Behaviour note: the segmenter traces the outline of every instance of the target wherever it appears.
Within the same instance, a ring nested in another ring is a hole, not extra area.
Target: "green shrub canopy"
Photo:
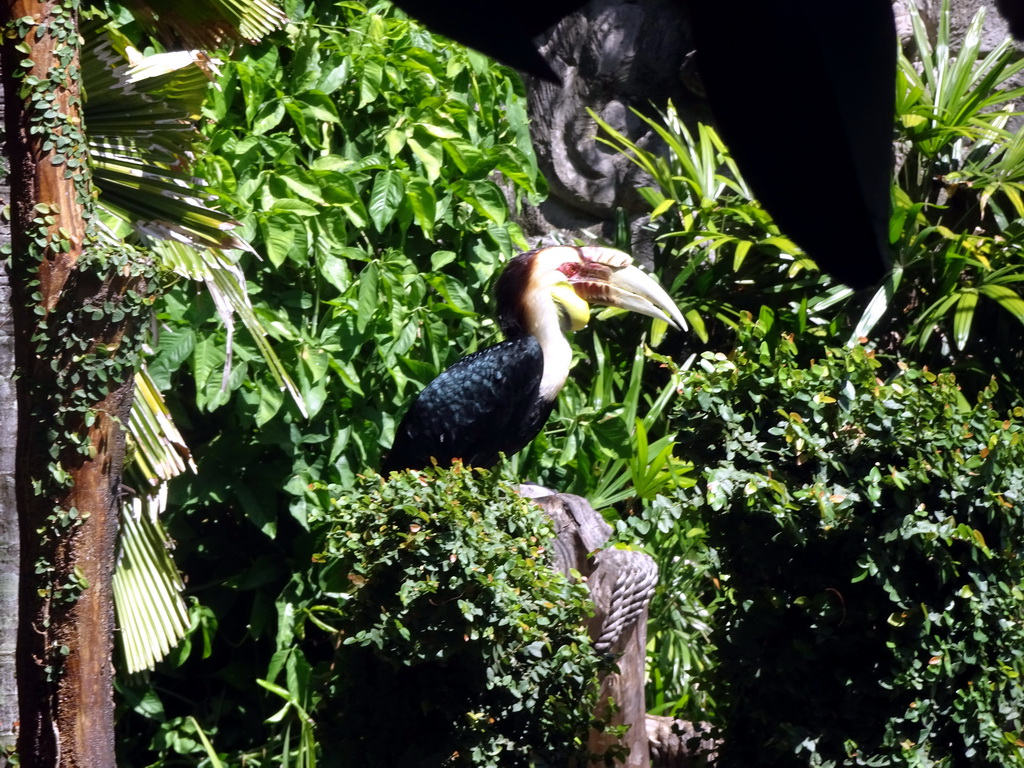
[[[770,334],[768,324],[747,322],[732,355],[705,353],[693,370],[680,374],[679,441],[703,470],[703,482],[678,494],[685,505],[706,505],[711,545],[717,548],[731,601],[717,617],[719,688],[715,689],[725,725],[723,765],[961,765],[1024,765],[1020,737],[1024,643],[1021,545],[1024,529],[1020,509],[1024,479],[1021,407],[1006,415],[993,408],[994,384],[972,405],[965,401],[954,378],[882,359],[863,347],[830,350],[819,360],[807,360],[790,337]]]
[[[393,474],[388,482],[376,476],[361,479],[354,489],[319,493],[325,511],[312,519],[326,526],[326,549],[317,559],[324,602],[337,605],[334,625],[343,641],[336,654],[325,697],[324,753],[342,765],[381,766],[515,766],[562,765],[583,747],[596,700],[598,659],[583,626],[591,611],[587,589],[553,570],[548,552],[554,537],[553,525],[539,507],[520,496],[501,474],[456,466],[451,469]]]

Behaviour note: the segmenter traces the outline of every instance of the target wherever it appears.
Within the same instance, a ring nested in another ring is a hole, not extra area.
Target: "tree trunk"
[[[114,767],[112,667],[113,612],[111,583],[117,532],[117,503],[124,449],[123,425],[128,423],[137,350],[133,337],[144,309],[144,274],[121,248],[106,246],[91,237],[92,191],[81,113],[78,59],[77,0],[63,3],[13,0],[6,20],[15,32],[5,37],[2,63],[6,96],[6,132],[11,160],[12,277],[18,408],[17,494],[22,554],[17,670],[21,717],[18,750],[22,766]]]
[[[18,597],[20,545],[15,480],[17,413],[15,386],[15,361],[10,274],[11,229],[9,219],[0,216],[0,768],[7,768],[9,751],[14,748],[17,736],[16,723],[19,719],[16,671]],[[9,172],[5,135],[0,121],[0,201],[10,201]],[[0,87],[0,115],[3,115],[4,91]]]

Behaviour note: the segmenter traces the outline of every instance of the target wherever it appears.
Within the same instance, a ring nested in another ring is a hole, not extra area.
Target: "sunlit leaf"
[[[954,313],[954,339],[958,349],[964,349],[969,339],[979,292],[972,289],[966,289],[960,293]]]
[[[1017,292],[1004,285],[984,284],[978,287],[978,292],[995,301],[1005,310],[1010,313],[1024,324],[1024,301]]]
[[[370,217],[378,232],[382,232],[394,217],[404,196],[404,185],[400,172],[390,170],[380,172],[375,176],[368,207]]]

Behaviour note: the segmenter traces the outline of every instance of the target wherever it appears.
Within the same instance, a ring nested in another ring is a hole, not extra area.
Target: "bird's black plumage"
[[[465,357],[435,379],[418,397],[404,417],[396,433],[394,444],[383,465],[383,472],[429,466],[432,456],[443,466],[458,457],[468,465],[487,467],[497,462],[499,451],[510,455],[520,450],[538,433],[550,414],[555,400],[545,401],[538,396],[543,370],[543,360],[540,345],[532,336],[522,335]]]

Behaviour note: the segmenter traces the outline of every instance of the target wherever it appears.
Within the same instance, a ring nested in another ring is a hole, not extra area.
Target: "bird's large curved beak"
[[[651,277],[632,264],[632,259],[626,254],[615,249],[594,247],[582,247],[578,249],[583,261],[575,275],[569,276],[569,281],[578,296],[587,302],[620,308],[660,319],[679,330],[686,330],[688,326],[680,311],[672,299]]]

